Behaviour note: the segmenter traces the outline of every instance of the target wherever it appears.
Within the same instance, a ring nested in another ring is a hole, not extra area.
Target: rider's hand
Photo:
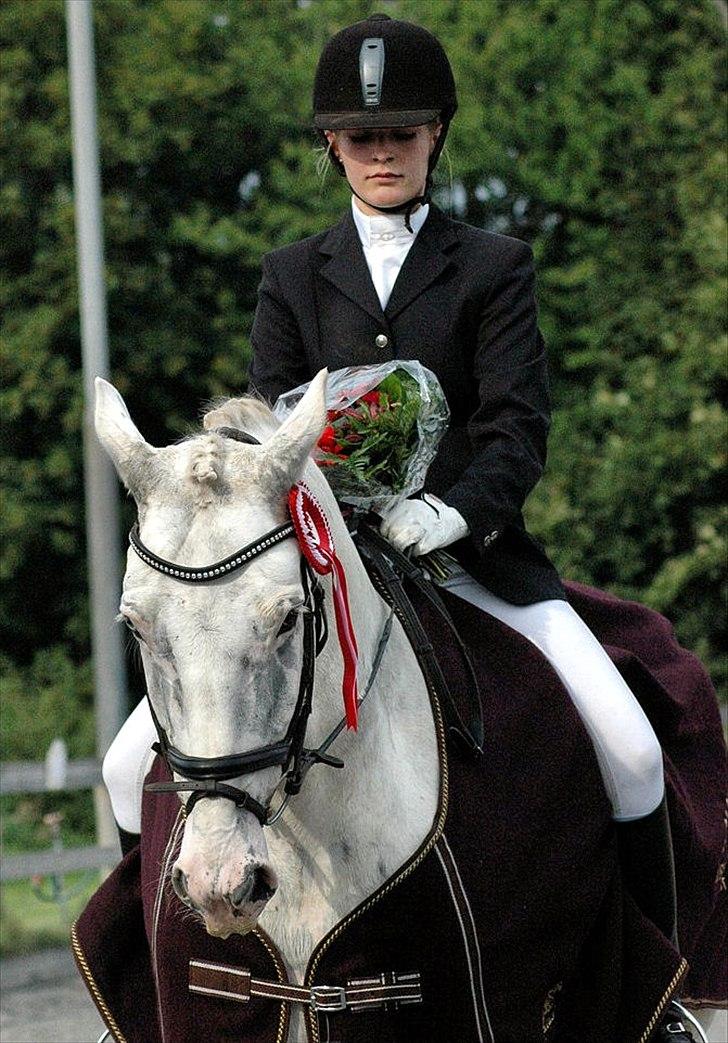
[[[415,556],[426,554],[437,548],[444,547],[468,535],[469,531],[468,525],[457,510],[447,505],[434,495],[425,492],[420,499],[407,499],[402,501],[384,516],[379,531],[397,550],[404,552],[410,548]]]

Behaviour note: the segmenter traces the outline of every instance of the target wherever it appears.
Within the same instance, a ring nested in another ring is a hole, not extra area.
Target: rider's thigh
[[[626,820],[647,815],[659,805],[664,792],[664,772],[661,748],[647,717],[630,689],[590,629],[566,601],[554,599],[525,606],[513,605],[496,596],[469,577],[449,586],[451,591],[502,621],[536,645],[555,670],[568,692],[593,742],[606,789],[612,803],[615,819]]]

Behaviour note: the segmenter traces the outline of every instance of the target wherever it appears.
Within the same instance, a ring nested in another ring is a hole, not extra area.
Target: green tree
[[[310,125],[310,84],[320,47],[333,31],[379,8],[422,23],[440,35],[453,60],[462,103],[448,140],[453,172],[442,162],[437,198],[467,221],[532,241],[538,261],[541,320],[552,361],[555,413],[549,471],[529,505],[530,521],[566,574],[649,602],[673,619],[681,636],[720,675],[722,532],[718,486],[725,421],[718,396],[724,361],[724,144],[722,28],[711,0],[686,5],[674,0],[606,0],[566,4],[553,0],[274,0],[100,0],[94,5],[113,376],[146,436],[160,445],[186,432],[205,398],[244,389],[261,256],[267,251],[333,223],[347,202],[346,185],[333,171],[320,177]],[[80,448],[81,387],[63,0],[7,0],[1,9],[3,162],[0,301],[3,313],[2,472],[4,495],[0,565],[8,693],[57,692],[46,667],[51,662],[88,712],[88,644]],[[25,739],[10,737],[6,755],[29,755]],[[79,729],[72,715],[64,730]]]

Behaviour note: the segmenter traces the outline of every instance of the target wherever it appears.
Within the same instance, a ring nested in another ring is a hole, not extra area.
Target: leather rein
[[[171,772],[185,780],[145,784],[145,790],[152,793],[173,792],[191,792],[185,806],[188,813],[203,798],[224,798],[251,812],[263,826],[272,825],[281,815],[291,796],[298,794],[309,770],[315,763],[337,768],[345,767],[343,761],[327,753],[328,749],[344,728],[346,721],[344,716],[318,748],[305,747],[306,734],[312,707],[316,659],[326,644],[328,633],[323,587],[302,553],[301,558],[301,576],[304,593],[303,620],[303,661],[296,705],[284,738],[277,742],[232,755],[206,758],[184,754],[170,742],[147,693],[148,702],[159,741],[151,747],[162,756]],[[274,528],[252,543],[212,565],[195,567],[183,566],[157,556],[141,540],[137,522],[129,533],[129,544],[142,561],[150,567],[178,581],[196,584],[214,582],[223,576],[236,572],[268,549],[295,535],[294,524],[288,522]],[[268,804],[264,806],[246,790],[229,784],[229,780],[276,766],[281,766],[282,777]],[[393,613],[392,609],[384,624],[365,689],[359,701],[360,706],[373,686],[392,629]],[[213,432],[249,444],[261,444],[253,436],[233,428],[222,427]],[[283,795],[278,807],[274,809],[270,806],[280,789]]]

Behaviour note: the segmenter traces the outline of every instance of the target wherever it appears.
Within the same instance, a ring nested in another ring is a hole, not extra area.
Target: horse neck
[[[349,585],[357,587],[360,595],[374,603],[379,598],[372,586],[342,515],[338,504],[328,483],[317,466],[310,460],[304,471],[303,480],[316,497],[323,509],[330,527],[336,551],[344,567]]]
[[[435,733],[426,685],[414,652],[396,618],[374,682],[360,710],[359,730],[342,732],[330,752],[346,761],[342,772],[321,766],[313,770],[298,800],[301,817],[315,816],[320,842],[327,844],[347,831],[362,836],[383,830],[382,822],[365,810],[374,805],[388,812],[393,835],[402,830],[404,838],[421,826],[411,812],[412,800],[427,809],[436,800],[438,777]],[[372,584],[327,482],[314,465],[304,478],[326,512],[337,552],[346,573],[352,618],[359,651],[359,696],[364,693],[390,610]],[[326,597],[331,635],[317,663],[313,714],[309,734],[310,744],[321,742],[342,716],[342,660],[334,627],[332,598]],[[403,816],[414,820],[408,825],[398,820]],[[322,805],[330,812],[321,816]]]
[[[388,608],[373,587],[354,542],[347,528],[338,505],[328,484],[315,464],[310,464],[305,471],[304,481],[322,506],[330,528],[335,550],[344,570],[348,591],[348,600],[359,653],[359,696],[363,693],[388,613]],[[317,737],[322,738],[342,716],[342,676],[343,664],[334,619],[335,614],[332,593],[332,579],[326,579],[327,594],[326,609],[329,622],[330,637],[317,663],[317,677],[312,730]]]
[[[261,924],[280,947],[294,980],[301,980],[314,943],[374,891],[412,855],[428,833],[437,811],[439,786],[437,742],[426,686],[413,652],[396,618],[374,683],[360,710],[358,731],[341,731],[329,752],[345,761],[343,770],[321,765],[312,768],[302,789],[268,833],[268,847],[281,880],[279,890],[261,917]],[[346,574],[353,625],[358,643],[360,696],[365,689],[389,610],[371,583],[326,480],[312,463],[302,476],[328,517],[335,548]],[[318,746],[342,718],[342,659],[334,625],[330,580],[325,576],[331,636],[317,662],[312,716],[306,742],[309,747]]]

